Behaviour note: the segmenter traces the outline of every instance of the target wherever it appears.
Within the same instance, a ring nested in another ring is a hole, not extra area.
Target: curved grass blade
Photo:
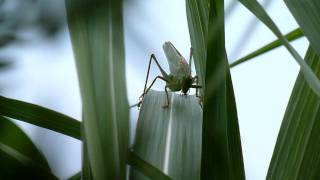
[[[0,115],[8,117],[29,123],[34,125],[52,130],[69,136],[77,139],[81,139],[80,128],[80,122],[72,118],[65,115],[43,107],[25,102],[17,100],[6,98],[0,95]]]
[[[311,46],[312,46],[319,56],[320,54],[320,32],[320,4],[319,0],[284,0],[287,6],[299,25],[301,29],[309,41]]]
[[[1,160],[0,167],[1,168],[0,177],[2,179],[40,179],[57,180],[58,178],[53,175],[48,169],[38,164],[28,157],[16,150],[11,147],[0,142],[0,162]]]
[[[129,107],[127,100],[125,74],[123,25],[122,18],[122,1],[102,0],[67,0],[66,5],[68,24],[75,57],[81,93],[83,107],[85,139],[87,144],[88,156],[94,179],[125,179],[125,173],[126,169],[125,164],[127,151],[128,141]]]
[[[237,60],[230,64],[230,68],[232,68],[244,62],[246,62],[256,57],[272,50],[283,45],[280,41],[279,39],[270,43],[247,55]],[[298,28],[290,32],[284,36],[289,42],[296,40],[304,36],[300,28]]]
[[[37,148],[29,138],[20,128],[7,118],[0,116],[0,143],[11,148],[29,158],[37,164],[42,167],[42,169],[46,171],[51,174],[51,171],[48,163],[46,159],[39,149]],[[15,175],[13,174],[16,174],[15,169],[19,168],[21,166],[16,164],[16,160],[9,158],[6,160],[4,159],[0,161],[1,163],[0,168],[0,177],[2,176],[6,176],[5,180],[6,179],[14,179]],[[6,166],[5,169],[9,169],[11,171],[5,171],[1,166]]]
[[[276,25],[269,16],[260,4],[255,0],[238,0],[248,9],[258,18],[277,36],[280,41],[287,49],[295,59],[298,64],[299,64],[302,71],[309,85],[315,92],[319,97],[320,95],[320,82],[312,70],[302,58],[298,53],[290,44],[288,41],[282,34]]]
[[[304,179],[313,180],[320,179],[319,169],[320,167],[320,145],[319,141],[320,133],[320,99],[312,90],[308,85],[302,72],[300,71],[291,95],[280,130],[267,175],[267,180],[280,179],[286,180],[293,179]],[[314,70],[318,77],[320,77],[320,58],[315,51],[310,46],[304,59],[311,67]]]
[[[145,161],[133,152],[129,150],[129,154],[126,156],[128,157],[127,160],[128,164],[140,172],[141,172],[147,177],[148,177],[153,180],[170,180],[171,178],[155,167],[151,165],[147,162]]]
[[[39,149],[36,147],[30,139],[17,125],[7,118],[0,116],[0,143],[7,145],[24,155],[31,158],[34,161],[45,168],[50,172],[50,168],[48,163],[46,159]]]
[[[197,98],[194,96],[183,96],[173,93],[169,93],[170,99],[170,104],[168,108],[162,108],[166,101],[166,96],[165,92],[151,91],[145,96],[140,112],[136,132],[135,141],[132,150],[140,157],[169,176],[171,179],[200,179],[201,142],[202,111]],[[139,172],[134,170],[131,173],[131,179],[143,180],[148,178]]]

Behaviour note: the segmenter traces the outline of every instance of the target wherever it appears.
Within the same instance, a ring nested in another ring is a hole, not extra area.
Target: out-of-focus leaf
[[[82,172],[79,172],[77,173],[67,179],[70,180],[82,180],[80,179],[88,180],[86,179],[81,177]]]
[[[140,112],[136,132],[135,143],[134,141],[133,150],[136,154],[147,162],[159,169],[173,179],[200,179],[201,142],[202,110],[198,100],[194,95],[190,96],[183,96],[173,93],[169,93],[170,99],[170,103],[169,108],[162,108],[166,101],[166,96],[165,92],[150,91],[145,97]],[[142,180],[147,178],[139,172],[134,170],[131,175],[132,179]]]
[[[296,81],[290,100],[288,104],[278,137],[268,172],[267,179],[274,180],[280,179],[284,180],[301,179],[316,180],[320,179],[320,120],[320,99],[309,87],[301,70]],[[320,77],[320,58],[315,51],[310,46],[306,55],[305,60],[311,67],[314,70],[318,77]]]
[[[0,115],[12,118],[29,123],[34,125],[52,130],[72,137],[77,139],[81,139],[80,128],[80,122],[72,118],[65,115],[43,107],[25,102],[17,100],[6,98],[0,95]]]
[[[311,48],[312,46],[319,56],[320,54],[320,5],[320,1],[318,0],[284,0],[284,1],[291,12],[300,26],[301,29],[307,38],[310,42]]]
[[[320,82],[319,80],[312,70],[302,58],[298,53],[290,44],[288,41],[282,34],[276,25],[269,16],[260,4],[255,0],[238,0],[267,26],[278,38],[280,41],[288,50],[295,59],[298,64],[300,65],[301,71],[304,75],[309,85],[315,92],[319,97],[320,95]]]
[[[0,35],[0,47],[2,47],[6,46],[16,40],[16,37],[12,34],[7,34],[3,35]]]
[[[256,57],[272,50],[278,47],[283,45],[280,41],[279,39],[270,43],[245,56],[237,60],[230,64],[230,68],[234,67],[244,62],[246,62]],[[285,37],[289,42],[300,38],[304,36],[300,28],[298,28],[294,30],[285,35]]]
[[[41,178],[56,179],[56,177],[52,174],[50,169],[48,163],[43,155],[38,149],[24,132],[16,125],[8,119],[4,117],[0,116],[0,175],[0,179],[15,179],[20,178],[27,179],[34,178],[32,179]]]
[[[202,151],[201,174],[201,179],[244,179],[244,169],[239,131],[236,108],[231,78],[225,52],[224,27],[224,0],[219,0],[203,1],[187,0],[187,13],[191,43],[196,52],[200,50],[201,56],[195,56],[195,62],[201,64],[196,67],[198,74],[202,78],[204,93],[204,104],[202,134]]]
[[[11,62],[4,60],[0,59],[0,72],[5,69],[11,66],[13,64]]]
[[[128,130],[129,108],[127,100],[125,74],[123,25],[122,18],[122,1],[102,0],[68,0],[66,3],[67,16],[69,29],[75,57],[80,86],[84,116],[83,121],[89,161],[94,179],[125,179],[126,166],[125,165],[128,142]]]

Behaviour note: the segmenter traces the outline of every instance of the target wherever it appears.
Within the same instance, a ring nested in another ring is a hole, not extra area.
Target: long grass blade
[[[126,94],[124,52],[124,46],[122,18],[122,1],[100,0],[67,0],[66,4],[68,23],[75,57],[79,80],[83,107],[85,139],[87,144],[88,156],[94,179],[125,179],[125,173],[126,169],[125,164],[128,140],[128,130],[129,108]]]
[[[150,91],[145,97],[140,111],[133,150],[139,157],[163,172],[173,179],[191,179],[195,180],[200,179],[201,142],[202,111],[197,98],[193,95],[187,96],[183,96],[173,93],[169,93],[170,101],[169,108],[164,108],[162,107],[167,101],[165,92]],[[139,180],[148,179],[146,176],[137,171],[133,170],[131,174],[131,179],[135,179]]]
[[[245,179],[240,137],[236,108],[233,91],[232,82],[225,50],[224,25],[224,0],[218,0],[216,1],[210,1],[208,41],[205,84],[203,130],[201,176],[202,179]]]
[[[269,168],[267,178],[271,180],[280,179],[286,180],[297,179],[302,179],[315,180],[320,178],[319,170],[320,166],[320,145],[319,141],[320,133],[320,99],[312,90],[308,85],[302,72],[300,71],[290,98],[280,130]],[[318,77],[320,77],[320,58],[315,51],[310,46],[304,59],[311,67],[314,70]]]
[[[240,64],[248,61],[252,59],[265,53],[269,52],[274,49],[283,45],[278,38],[277,40],[273,41],[251,53],[237,60],[230,64],[230,68],[232,68]],[[298,28],[290,32],[284,36],[289,42],[296,40],[304,36],[300,28]]]
[[[291,12],[295,18],[301,28],[301,29],[309,41],[311,46],[316,51],[319,56],[320,54],[320,10],[320,1],[318,0],[284,0],[284,1]]]
[[[295,59],[298,64],[299,64],[302,71],[306,79],[306,80],[310,86],[315,92],[319,97],[320,95],[320,82],[312,70],[298,53],[290,44],[288,41],[282,34],[276,25],[269,16],[260,4],[255,0],[238,0],[248,9],[258,18],[277,36],[280,41],[288,50]]]
[[[34,125],[52,130],[69,136],[77,139],[81,139],[80,128],[80,122],[72,118],[65,115],[43,107],[29,103],[0,96],[0,115],[8,117],[29,123]]]

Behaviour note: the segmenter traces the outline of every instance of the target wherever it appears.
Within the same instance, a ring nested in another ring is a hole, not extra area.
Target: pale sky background
[[[280,126],[299,68],[296,62],[284,48],[279,48],[247,63],[237,66],[231,70],[237,105],[246,175],[248,180],[263,180],[266,174]],[[1,73],[0,82],[5,87],[2,95],[38,104],[69,115],[77,119],[81,118],[81,105],[78,84],[70,40],[66,26],[56,40],[49,42],[41,40],[34,40],[29,43],[15,46],[5,49],[5,53],[16,58],[14,69]],[[163,66],[168,69],[162,47],[164,41],[171,41],[183,55],[188,56],[190,45],[184,0],[138,0],[125,6],[125,30],[128,97],[130,104],[135,104],[143,88],[149,56],[152,52],[157,56]],[[55,174],[62,178],[66,178],[80,170],[81,164],[81,146],[80,142],[72,138],[24,123],[19,123],[46,156]],[[238,2],[226,19],[226,47],[230,62],[275,39],[274,35],[261,23],[255,23],[257,19],[241,5]],[[268,12],[284,34],[298,27],[288,11],[283,1],[260,1],[267,5]],[[302,57],[305,53],[308,43],[304,38],[292,43]],[[137,120],[137,109],[132,110],[132,124]],[[154,66],[151,76],[155,76],[159,73]],[[155,88],[160,90],[164,88],[160,82]],[[231,0],[226,0],[226,8],[230,4]],[[246,28],[252,24],[250,33]]]

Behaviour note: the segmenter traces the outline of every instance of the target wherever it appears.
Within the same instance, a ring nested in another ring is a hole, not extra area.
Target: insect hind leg
[[[152,86],[153,86],[157,79],[160,79],[166,82],[168,81],[164,78],[160,76],[157,76],[152,82],[148,88],[144,90],[143,94],[139,97],[139,100],[138,107],[140,107],[143,101],[144,97],[150,90]]]

